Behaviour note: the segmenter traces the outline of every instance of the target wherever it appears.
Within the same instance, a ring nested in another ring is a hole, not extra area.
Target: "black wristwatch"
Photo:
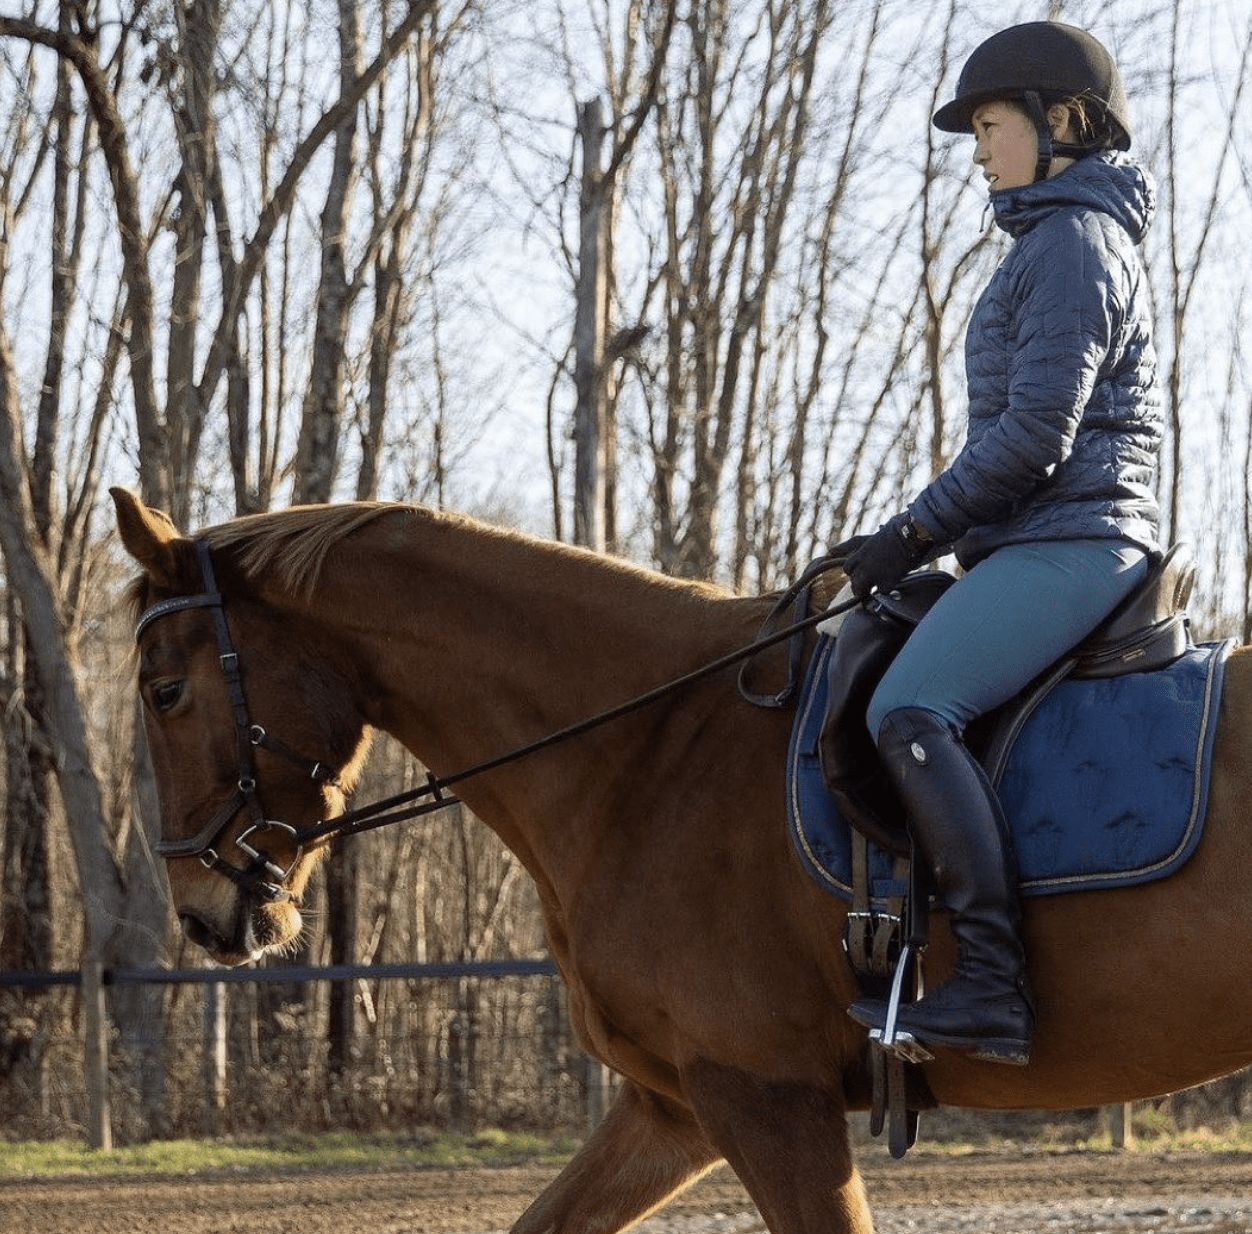
[[[920,551],[931,545],[933,541],[929,533],[911,515],[904,519],[899,528],[899,534],[902,540],[911,550]]]

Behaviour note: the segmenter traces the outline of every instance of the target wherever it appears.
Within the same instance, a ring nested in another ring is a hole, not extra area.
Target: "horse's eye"
[[[155,709],[163,713],[172,710],[182,698],[184,690],[184,683],[181,679],[161,682],[152,687],[151,696]]]

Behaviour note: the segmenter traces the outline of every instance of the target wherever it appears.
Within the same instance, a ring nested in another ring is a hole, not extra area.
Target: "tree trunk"
[[[41,703],[39,681],[32,668],[29,654],[21,654],[26,642],[19,620],[11,622],[10,646],[18,652],[5,676],[11,681],[22,683],[5,702],[5,800],[0,887],[0,969],[43,971],[53,966],[50,880],[47,833],[53,771],[52,752],[40,722]],[[9,606],[11,617],[15,616],[13,604]]]
[[[321,220],[322,258],[311,372],[304,406],[296,459],[295,498],[297,502],[327,502],[332,498],[344,405],[343,383],[348,312],[350,301],[346,264],[346,231],[355,175],[355,141],[357,114],[355,108],[344,116],[336,130],[332,170]],[[359,75],[359,39],[356,0],[339,0],[341,92],[346,94]]]
[[[46,710],[47,729],[75,860],[84,915],[84,961],[107,965],[121,962],[134,965],[156,964],[163,949],[163,934],[151,932],[128,917],[127,901],[164,904],[164,896],[150,865],[131,868],[136,882],[128,888],[111,850],[109,826],[86,725],[86,703],[80,691],[75,647],[65,634],[73,626],[60,613],[56,574],[38,533],[22,464],[17,388],[8,338],[0,331],[0,543],[10,589],[20,604],[30,657]],[[136,1028],[135,1041],[150,1035],[151,1022]]]
[[[605,549],[605,423],[603,389],[605,274],[604,230],[607,183],[601,175],[601,152],[605,132],[600,101],[594,98],[578,108],[578,131],[583,155],[582,188],[580,195],[580,239],[574,335],[576,407],[574,417],[575,462],[574,491],[574,543],[599,551]]]
[[[349,840],[336,848],[325,865],[327,901],[331,908],[327,923],[331,965],[355,964],[358,960],[357,930],[360,907],[357,891],[357,845]],[[341,1077],[349,1073],[352,1065],[355,1041],[355,981],[344,980],[329,983],[328,1050],[328,1067],[332,1077]]]

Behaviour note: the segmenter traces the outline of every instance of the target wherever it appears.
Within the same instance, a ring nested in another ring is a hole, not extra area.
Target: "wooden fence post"
[[[1108,1106],[1112,1147],[1116,1149],[1123,1149],[1133,1144],[1132,1102]]]
[[[584,1062],[586,1124],[589,1132],[595,1130],[603,1120],[606,1113],[610,1094],[611,1079],[609,1068],[603,1063],[588,1054]]]
[[[211,982],[205,985],[204,1029],[205,1064],[204,1069],[204,1123],[207,1136],[218,1136],[221,1131],[221,1117],[226,1105],[227,1059],[227,988],[225,982]]]
[[[87,1116],[87,1136],[89,1148],[105,1151],[111,1150],[112,1146],[108,1077],[107,1013],[102,964],[98,956],[89,954],[84,960],[81,972],[81,992],[83,1001],[85,1045],[85,1063],[88,1107]]]

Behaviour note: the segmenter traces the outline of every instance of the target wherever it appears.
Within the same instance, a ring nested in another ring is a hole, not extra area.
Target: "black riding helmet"
[[[935,112],[932,123],[945,132],[973,133],[972,114],[981,104],[999,99],[1009,99],[1023,103],[1039,134],[1039,157],[1035,179],[1043,179],[1054,155],[1080,158],[1102,148],[1129,150],[1131,143],[1126,97],[1118,69],[1105,47],[1087,31],[1057,22],[1044,21],[1020,24],[993,35],[974,50],[961,71],[954,99]],[[1082,144],[1054,142],[1046,120],[1047,106],[1070,99],[1079,99],[1094,106],[1102,136]]]

